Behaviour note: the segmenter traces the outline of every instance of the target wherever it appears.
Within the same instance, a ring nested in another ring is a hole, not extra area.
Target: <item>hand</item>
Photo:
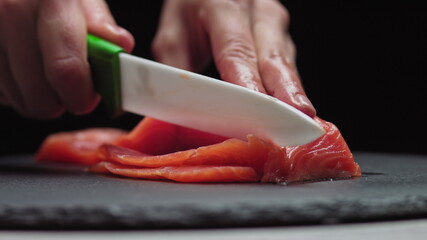
[[[157,60],[167,64],[192,71],[199,71],[206,67],[210,60],[212,55],[217,68],[223,80],[271,95],[299,109],[311,117],[316,115],[315,109],[307,98],[300,81],[295,65],[295,48],[290,35],[286,32],[289,22],[289,16],[287,11],[278,1],[270,0],[167,0],[164,5],[159,28],[153,43],[153,51]]]
[[[133,48],[134,42],[133,37],[125,30],[117,26],[105,2],[101,0],[32,0],[0,0],[0,102],[15,108],[19,112],[26,116],[38,118],[51,118],[59,116],[66,110],[76,114],[83,114],[92,111],[99,101],[99,97],[93,89],[87,60],[86,43],[86,37],[88,31],[117,44],[129,51]]]

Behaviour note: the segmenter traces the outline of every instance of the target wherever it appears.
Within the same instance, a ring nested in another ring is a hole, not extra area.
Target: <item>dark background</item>
[[[350,146],[354,150],[427,154],[427,132],[426,81],[425,67],[426,59],[426,8],[421,7],[421,3],[414,3],[401,1],[393,4],[383,1],[283,1],[292,16],[290,30],[298,49],[298,68],[308,94],[317,109],[319,116],[336,124],[341,130]],[[139,121],[140,117],[129,114],[111,120],[100,107],[91,115],[78,117],[67,114],[57,120],[41,121],[22,118],[10,109],[0,106],[0,154],[33,153],[47,134],[58,131],[107,126],[130,129]],[[161,1],[126,1],[126,5],[121,1],[109,1],[111,10],[119,24],[130,30],[134,34],[137,44],[133,54],[151,59],[150,43],[155,33],[161,7]],[[206,74],[216,74],[211,71]]]

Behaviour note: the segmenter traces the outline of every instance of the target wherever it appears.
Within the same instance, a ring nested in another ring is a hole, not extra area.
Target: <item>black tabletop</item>
[[[357,179],[299,183],[287,185],[279,184],[187,184],[164,181],[151,181],[130,179],[106,175],[100,175],[82,171],[80,167],[56,165],[35,164],[30,155],[15,155],[0,158],[0,227],[4,229],[10,228],[27,229],[130,229],[230,227],[255,226],[276,226],[310,224],[322,224],[348,222],[359,222],[394,219],[427,218],[427,156],[371,153],[358,152],[355,156],[363,171],[363,176]]]

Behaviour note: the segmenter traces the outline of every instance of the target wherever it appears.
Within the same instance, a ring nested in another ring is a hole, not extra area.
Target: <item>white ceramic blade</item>
[[[289,105],[273,97],[247,89],[243,87],[155,62],[130,55],[122,52],[120,56],[122,99],[122,108],[126,111],[154,118],[179,125],[229,137],[246,140],[246,135],[251,134],[274,143],[280,146],[301,145],[313,141],[325,132],[315,121],[303,113]]]

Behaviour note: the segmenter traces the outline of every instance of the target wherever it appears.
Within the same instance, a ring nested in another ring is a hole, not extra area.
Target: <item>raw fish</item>
[[[147,117],[136,126],[130,133],[126,134],[121,131],[84,130],[80,132],[52,134],[42,145],[36,158],[40,161],[48,161],[82,163],[91,166],[91,170],[95,172],[106,172],[127,177],[149,179],[165,179],[182,182],[292,182],[310,180],[337,179],[356,177],[361,175],[360,167],[355,163],[351,152],[339,131],[334,125],[316,117],[317,122],[322,125],[326,132],[322,137],[308,144],[292,147],[279,147],[251,135],[248,136],[247,141],[232,139],[179,126]],[[93,143],[87,145],[82,153],[73,153],[73,151],[81,151],[82,147],[75,147],[84,143],[88,139],[95,139]],[[80,135],[73,142],[72,135]]]

